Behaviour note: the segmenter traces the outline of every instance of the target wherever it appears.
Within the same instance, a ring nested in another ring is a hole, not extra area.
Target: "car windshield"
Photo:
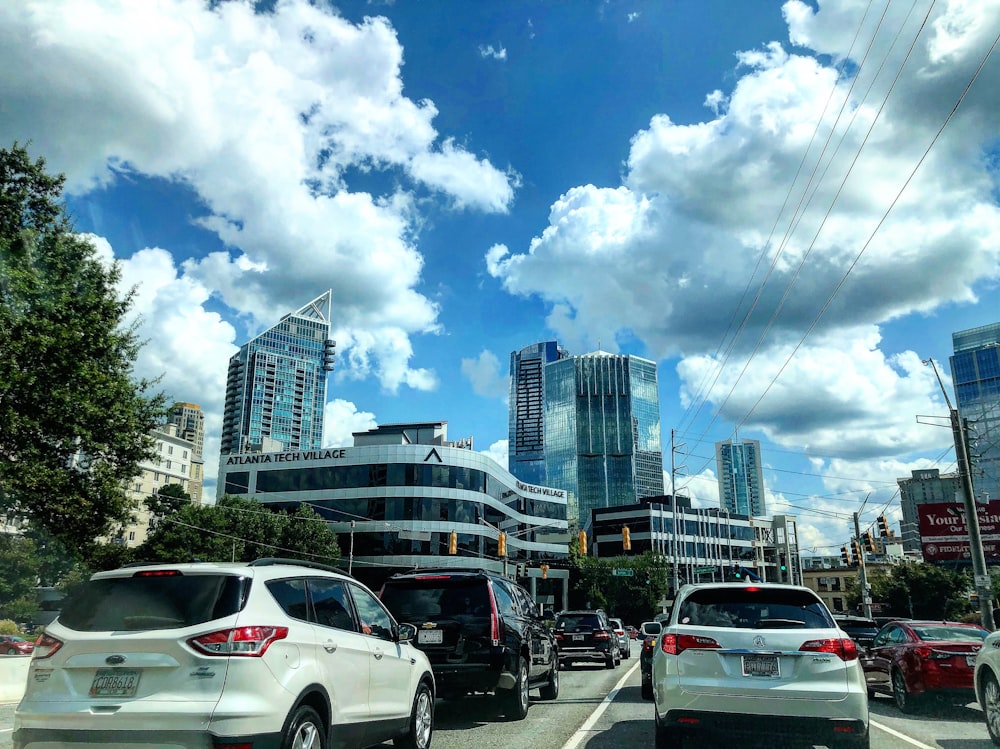
[[[681,602],[677,623],[682,624],[715,627],[761,628],[831,628],[836,626],[823,603],[807,591],[783,588],[748,587],[744,588],[713,588],[694,591]]]
[[[491,611],[486,582],[482,579],[451,579],[408,580],[386,583],[381,593],[381,601],[402,621],[429,620],[459,616],[477,616],[488,615]]]
[[[601,624],[600,617],[595,614],[566,614],[559,617],[556,624],[556,629],[582,629],[584,628],[597,629],[601,628]]]
[[[922,640],[931,641],[959,641],[984,640],[989,633],[985,630],[973,627],[962,627],[942,625],[923,625],[913,628],[914,633]]]
[[[249,579],[229,574],[191,574],[143,575],[136,576],[106,578],[88,581],[66,604],[57,620],[63,625],[77,631],[135,631],[186,627],[231,615],[239,611],[245,603]]]

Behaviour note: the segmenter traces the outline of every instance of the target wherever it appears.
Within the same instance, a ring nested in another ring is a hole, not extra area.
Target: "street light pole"
[[[974,586],[978,594],[982,623],[987,630],[993,631],[995,627],[992,605],[992,585],[986,566],[968,452],[963,425],[957,408],[953,407],[935,363],[933,359],[925,359],[923,364],[931,364],[948,407],[955,448],[957,467],[962,490],[969,537],[970,554],[974,573]]]

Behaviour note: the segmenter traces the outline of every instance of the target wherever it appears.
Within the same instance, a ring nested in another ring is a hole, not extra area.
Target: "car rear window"
[[[595,614],[568,614],[558,617],[556,624],[556,629],[579,629],[583,628],[600,629],[602,626],[601,621],[599,616]]]
[[[242,609],[249,589],[250,580],[237,575],[205,574],[190,575],[171,574],[165,575],[104,578],[89,581],[68,600],[58,618],[62,625],[78,631],[136,631],[180,628],[203,623],[231,615]]]
[[[985,630],[973,627],[959,627],[943,625],[924,625],[912,627],[914,631],[921,640],[932,641],[960,641],[983,640],[989,633]]]
[[[755,587],[735,588],[714,588],[694,591],[682,601],[677,620],[679,624],[706,626],[748,628],[827,628],[836,626],[827,608],[816,596],[806,591],[791,589]]]
[[[380,598],[383,603],[399,621],[432,620],[460,616],[487,616],[492,613],[485,579],[435,577],[426,579],[413,578],[402,581],[387,581],[383,587]]]

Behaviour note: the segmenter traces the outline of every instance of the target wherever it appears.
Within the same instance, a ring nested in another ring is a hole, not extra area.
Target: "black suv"
[[[561,665],[568,665],[576,661],[603,661],[608,669],[617,667],[620,663],[620,650],[616,635],[604,611],[599,609],[563,611],[558,614],[555,625],[555,631]]]
[[[857,616],[845,615],[833,615],[840,629],[850,636],[859,647],[870,648],[873,641],[880,628],[879,624],[874,619]]]
[[[538,688],[542,699],[556,699],[559,689],[559,660],[556,640],[527,591],[511,579],[483,570],[450,569],[420,570],[394,575],[385,582],[380,592],[380,599],[393,614],[415,624],[418,629],[415,645],[429,657],[440,697],[447,698],[472,693],[494,693],[500,701],[502,712],[511,720],[523,720],[529,708],[529,689]]]

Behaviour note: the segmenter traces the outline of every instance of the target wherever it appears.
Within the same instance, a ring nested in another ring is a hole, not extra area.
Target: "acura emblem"
[[[766,643],[764,637],[758,635],[753,638],[753,643],[755,647],[759,648],[763,648]]]
[[[126,657],[122,655],[111,655],[106,658],[105,661],[108,665],[120,665],[126,662]]]

